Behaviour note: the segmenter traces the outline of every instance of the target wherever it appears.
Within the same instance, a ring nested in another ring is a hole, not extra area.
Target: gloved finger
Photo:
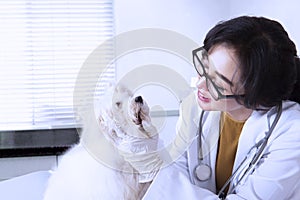
[[[142,121],[142,125],[145,131],[147,136],[149,137],[153,137],[158,135],[157,129],[156,128],[153,124],[148,122],[149,121],[144,120],[146,121]]]
[[[155,160],[155,159],[159,158],[159,156],[157,152],[143,152],[135,153],[129,152],[131,153],[120,151],[120,153],[124,158],[126,160],[130,162],[143,162],[151,160]]]

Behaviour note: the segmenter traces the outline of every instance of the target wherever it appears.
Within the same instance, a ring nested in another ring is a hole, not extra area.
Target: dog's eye
[[[115,103],[116,107],[121,108],[122,105],[121,102],[117,102]]]

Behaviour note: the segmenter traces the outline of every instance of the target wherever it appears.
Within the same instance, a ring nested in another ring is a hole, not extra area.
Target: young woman
[[[209,31],[205,38],[203,46],[193,51],[193,56],[195,68],[199,76],[197,91],[189,96],[182,102],[180,115],[177,127],[177,138],[172,148],[176,149],[184,144],[188,144],[188,148],[174,163],[159,170],[143,199],[248,199],[254,200],[258,199],[269,200],[299,199],[300,195],[300,87],[300,63],[295,46],[284,29],[278,22],[260,17],[241,16],[218,24]],[[141,171],[143,166],[149,166],[147,162],[138,166],[136,170]],[[138,163],[132,162],[133,166]]]

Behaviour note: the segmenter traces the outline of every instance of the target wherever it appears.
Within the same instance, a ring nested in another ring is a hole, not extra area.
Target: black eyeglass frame
[[[218,95],[217,97],[209,91],[213,98],[217,101],[221,99],[225,99],[241,97],[245,96],[243,95],[225,95],[220,92],[217,85],[212,81],[212,79],[207,73],[205,69],[204,65],[201,61],[197,54],[200,51],[207,51],[203,48],[205,47],[199,47],[199,48],[192,50],[193,60],[193,64],[199,76],[202,77],[204,76],[206,80],[206,84],[208,87],[208,81],[210,81],[210,82],[216,91]],[[203,71],[203,74],[201,74],[197,68],[195,61],[195,57],[197,59],[201,66]]]

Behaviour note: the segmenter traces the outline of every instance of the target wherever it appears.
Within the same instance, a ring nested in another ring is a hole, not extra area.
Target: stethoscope
[[[235,170],[225,183],[221,189],[218,193],[219,198],[224,199],[226,195],[224,191],[228,185],[232,182],[234,178],[236,178],[238,174],[241,174],[234,185],[227,193],[229,194],[233,192],[238,184],[250,173],[251,173],[254,168],[257,164],[260,159],[261,158],[267,144],[268,140],[281,116],[282,110],[282,106],[280,103],[275,110],[269,112],[267,116],[269,125],[269,130],[265,133],[265,137],[260,140],[252,147],[251,147],[249,151],[238,167]],[[195,167],[194,172],[196,178],[200,181],[206,181],[210,178],[212,173],[212,169],[209,165],[202,163],[203,159],[202,140],[201,142],[202,130],[202,126],[203,128],[202,122],[205,111],[202,111],[200,117],[198,133],[198,159],[199,164]],[[270,127],[270,118],[276,112],[277,114]],[[252,158],[249,164],[245,166],[246,161]]]

